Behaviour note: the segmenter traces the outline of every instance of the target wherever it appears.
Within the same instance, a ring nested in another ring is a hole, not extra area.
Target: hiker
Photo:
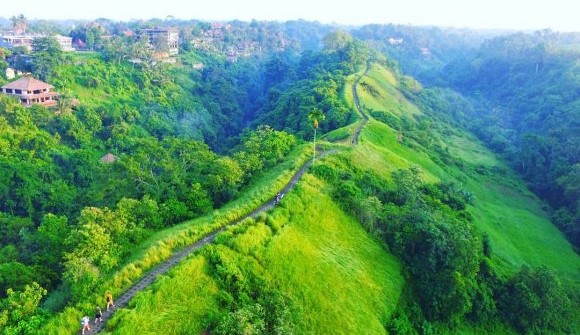
[[[94,320],[95,325],[99,322],[103,322],[102,315],[102,311],[100,307],[98,305],[96,308],[97,311],[95,315],[95,322]]]
[[[107,291],[106,296],[106,301],[107,305],[106,307],[108,312],[110,305],[113,309],[115,306],[113,302],[113,298],[112,295],[110,291]]]
[[[90,331],[90,321],[89,317],[85,315],[81,320],[82,330],[82,332],[80,332],[84,335],[85,334],[85,330]]]
[[[281,198],[281,194],[279,193],[277,193],[275,197],[275,204],[279,204],[277,203],[279,202]]]

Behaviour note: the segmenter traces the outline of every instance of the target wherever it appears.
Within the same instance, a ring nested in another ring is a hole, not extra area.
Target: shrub
[[[507,284],[506,291],[500,301],[502,313],[518,330],[527,333],[539,334],[557,332],[573,332],[572,326],[580,321],[577,309],[573,307],[572,300],[562,282],[555,272],[545,267],[535,268],[524,266]]]

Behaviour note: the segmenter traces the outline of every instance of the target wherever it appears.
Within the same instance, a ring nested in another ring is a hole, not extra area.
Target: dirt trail
[[[173,267],[195,251],[214,241],[216,235],[223,231],[229,226],[236,225],[248,218],[257,216],[261,213],[269,210],[275,207],[275,199],[271,199],[248,214],[209,234],[197,242],[176,252],[167,260],[152,269],[136,283],[117,298],[115,300],[116,309],[126,307],[130,300],[139,292],[145,289],[155,281],[157,277],[166,273]],[[357,110],[362,119],[352,139],[352,144],[356,146],[361,131],[368,121],[368,117],[361,109],[356,87],[360,81],[362,77],[366,75],[370,66],[370,62],[367,62],[366,70],[360,77],[356,79],[352,86],[353,96]],[[84,333],[87,335],[97,334],[103,331],[107,322],[114,314],[114,310],[109,311],[103,310],[103,322],[93,325],[94,315],[88,315],[91,319],[91,330]],[[284,188],[280,192],[281,197],[288,193],[312,164],[312,160],[308,160],[295,174]],[[326,151],[320,152],[317,158],[322,158],[338,151],[338,148]]]
[[[354,101],[357,112],[361,117],[361,121],[358,126],[352,139],[351,143],[353,146],[358,144],[359,136],[362,129],[365,126],[369,119],[367,115],[363,111],[360,105],[360,102],[357,90],[357,87],[361,79],[366,76],[370,68],[370,61],[367,61],[366,68],[363,74],[356,79],[352,86],[352,92]]]

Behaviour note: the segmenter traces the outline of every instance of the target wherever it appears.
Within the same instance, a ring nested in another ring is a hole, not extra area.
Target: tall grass
[[[346,215],[321,189],[324,185],[309,174],[302,180],[269,215],[263,215],[255,220],[246,220],[241,226],[231,227],[216,238],[215,243],[224,245],[244,260],[238,265],[257,264],[262,268],[258,272],[268,284],[274,287],[290,300],[294,316],[296,334],[350,334],[362,331],[366,334],[384,334],[383,325],[396,306],[404,281],[399,263],[365,232],[356,221]],[[131,305],[132,309],[118,313],[111,324],[116,334],[199,333],[227,312],[220,309],[215,279],[208,273],[206,256],[201,252],[176,267],[167,277],[159,281],[150,289],[139,294]]]
[[[115,334],[200,334],[207,328],[206,320],[211,319],[211,315],[218,314],[219,308],[217,303],[218,287],[214,280],[205,273],[206,261],[202,256],[196,256],[188,259],[178,266],[170,271],[168,275],[162,277],[148,290],[138,293],[129,304],[130,309],[123,309],[118,311],[107,326],[108,329],[114,329]]]
[[[376,334],[384,333],[383,325],[396,306],[404,282],[398,261],[369,236],[353,218],[347,216],[323,191],[324,184],[308,175],[296,190],[288,198],[283,209],[273,212],[273,221],[287,223],[279,235],[274,236],[264,255],[268,271],[280,288],[290,296],[303,312],[300,316],[296,333],[337,334],[353,334],[357,333]]]

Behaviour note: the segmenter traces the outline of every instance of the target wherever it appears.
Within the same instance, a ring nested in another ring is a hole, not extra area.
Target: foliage
[[[287,129],[304,138],[310,133],[311,125],[307,116],[313,110],[319,110],[324,113],[326,121],[320,125],[320,130],[326,132],[346,125],[354,115],[341,98],[341,90],[344,83],[343,75],[325,72],[312,74],[313,79],[307,79],[298,81],[289,88],[287,92],[281,95],[271,90],[265,106],[271,109],[261,110],[256,122],[268,124],[277,129]]]
[[[34,39],[32,47],[34,51],[32,58],[32,72],[42,80],[46,81],[52,78],[55,74],[55,68],[64,62],[64,54],[55,38],[51,37],[40,37]]]
[[[234,153],[234,158],[239,165],[246,171],[248,177],[258,172],[264,168],[269,168],[280,162],[290,151],[294,147],[296,140],[293,135],[280,131],[275,130],[269,126],[259,126],[255,131],[243,133],[241,139],[241,147],[244,149]]]
[[[500,308],[507,319],[520,331],[524,333],[538,334],[548,332],[562,332],[570,333],[574,332],[575,323],[579,321],[578,313],[573,306],[578,304],[578,294],[573,295],[555,272],[545,267],[537,268],[530,268],[524,265],[517,274],[508,281],[506,289],[500,301]]]
[[[453,201],[450,206],[445,202],[456,193],[448,184],[438,184],[438,192],[433,192],[433,186],[423,184],[420,177],[420,171],[416,166],[409,170],[398,170],[393,173],[394,189],[388,190],[380,187],[380,181],[375,177],[367,175],[343,171],[341,180],[337,180],[335,197],[346,209],[355,214],[368,230],[388,243],[390,249],[401,258],[410,276],[414,294],[426,317],[431,320],[457,321],[471,310],[473,292],[477,285],[476,276],[482,257],[481,246],[475,230],[471,224],[461,212],[466,207],[458,208]]]
[[[204,106],[214,106],[234,84],[238,85],[232,96],[238,96],[243,89],[253,90],[261,84],[254,78],[245,82],[232,82],[260,69],[254,62],[234,66],[218,61],[207,67],[216,69],[216,75],[203,78],[193,70],[161,64],[129,64],[125,53],[139,50],[120,50],[120,55],[107,54],[116,47],[103,44],[104,56],[95,54],[65,57],[52,37],[35,40],[35,53],[32,57],[37,74],[50,81],[63,95],[78,97],[82,105],[73,107],[63,98],[60,114],[40,106],[24,108],[11,98],[0,95],[0,228],[2,232],[0,252],[0,288],[20,290],[35,280],[51,292],[61,284],[66,299],[77,300],[90,294],[126,260],[135,244],[142,242],[152,232],[209,212],[229,201],[265,170],[282,161],[296,143],[292,135],[265,127],[245,131],[243,140],[239,139],[246,111],[255,107],[241,104],[210,117]],[[244,143],[225,155],[219,155],[202,141],[207,134],[207,141],[229,149],[238,141]],[[200,88],[205,80],[208,85],[225,78],[228,86],[206,91]],[[240,127],[227,127],[225,120],[235,117]],[[114,153],[114,162],[100,161],[105,153]],[[255,157],[257,162],[250,164],[243,157]],[[181,85],[172,81],[175,76]]]
[[[209,247],[206,252],[212,271],[222,289],[220,293],[221,304],[226,311],[215,327],[215,333],[222,334],[242,333],[247,334],[285,334],[292,333],[294,326],[292,307],[288,299],[277,290],[266,283],[259,267],[250,260],[242,258],[226,248],[219,246],[215,248]]]
[[[47,291],[35,282],[25,286],[24,291],[15,291],[11,289],[7,289],[7,299],[3,300],[0,304],[1,309],[0,314],[0,331],[6,334],[28,334],[39,327],[45,321],[44,317],[38,307],[42,298],[46,295]]]
[[[311,170],[329,184],[307,177],[313,185],[297,188],[302,200],[288,196],[272,215],[259,218],[259,223],[228,232],[198,256],[208,261],[196,263],[210,283],[206,291],[188,286],[190,276],[180,277],[187,292],[217,294],[208,311],[195,310],[196,323],[182,331],[194,333],[206,328],[217,333],[284,333],[337,330],[330,320],[354,333],[353,324],[404,332],[437,332],[438,325],[451,330],[468,321],[488,325],[503,317],[521,332],[575,331],[566,324],[579,300],[552,270],[525,268],[514,276],[511,268],[535,256],[506,258],[505,241],[511,239],[510,229],[521,229],[488,199],[477,199],[497,192],[499,201],[514,198],[513,211],[536,210],[527,193],[502,198],[500,192],[517,192],[517,180],[506,177],[507,168],[458,160],[457,129],[479,113],[485,116],[472,127],[492,147],[514,157],[510,159],[537,190],[559,208],[552,216],[573,237],[576,231],[577,169],[574,136],[567,142],[565,133],[576,129],[573,121],[553,126],[576,110],[574,87],[557,86],[553,78],[574,83],[572,55],[532,43],[522,36],[489,41],[475,57],[470,42],[467,57],[448,64],[449,83],[434,72],[461,52],[455,47],[443,52],[455,38],[436,41],[445,34],[436,29],[393,27],[367,27],[349,34],[310,26],[325,43],[324,52],[307,51],[298,56],[287,50],[297,45],[272,31],[286,30],[308,43],[319,47],[294,24],[233,23],[233,30],[249,34],[243,38],[220,28],[219,50],[198,51],[192,43],[183,47],[189,51],[176,66],[155,62],[146,40],[120,37],[122,31],[155,22],[114,25],[103,20],[102,29],[90,24],[70,33],[100,52],[65,58],[52,39],[39,39],[30,66],[41,78],[48,79],[67,97],[79,97],[81,105],[73,108],[62,98],[59,115],[37,105],[25,110],[14,100],[0,96],[0,287],[8,294],[1,298],[0,324],[7,332],[26,333],[44,323],[43,310],[38,308],[43,296],[58,287],[72,307],[51,321],[47,329],[69,329],[87,299],[95,303],[101,286],[113,287],[117,294],[175,249],[198,240],[201,236],[240,217],[267,199],[289,178],[261,180],[259,191],[248,189],[257,178],[292,153],[297,138],[307,138],[313,128],[326,132],[344,127],[357,117],[345,97],[350,93],[350,75],[360,70],[366,59],[378,56],[352,35],[386,43],[385,34],[405,33],[405,45],[384,47],[391,54],[414,56],[402,61],[403,69],[415,64],[422,77],[457,88],[482,104],[478,107],[449,89],[423,88],[416,80],[401,74],[393,60],[379,61],[389,69],[373,68],[359,86],[365,109],[373,118],[360,138],[372,144],[354,147],[349,154]],[[223,56],[231,45],[257,40],[270,51],[229,62]],[[388,320],[398,299],[402,282],[396,262],[366,235],[344,211],[359,221],[368,233],[402,261],[408,285],[397,312]],[[212,26],[197,22],[180,30],[198,38]],[[485,219],[506,227],[483,234],[475,226],[486,227]],[[491,74],[503,79],[500,88],[515,99],[491,91],[497,83]],[[307,120],[313,110],[327,117],[324,124]],[[515,117],[517,111],[534,109],[527,100],[539,106],[522,120]],[[137,298],[136,310],[159,304]],[[210,213],[201,220],[170,228],[181,221]],[[342,211],[319,191],[327,187]],[[193,61],[204,63],[203,72],[187,68]],[[13,63],[21,66],[25,57],[16,49]],[[330,313],[323,321],[303,311]],[[225,215],[214,209],[224,205],[235,210]],[[99,161],[106,152],[114,154],[114,162]],[[107,29],[117,33],[112,39],[100,39]],[[564,245],[560,241],[539,264]],[[431,57],[418,51],[428,43]],[[481,192],[490,185],[507,189]],[[559,261],[559,270],[576,269]],[[522,82],[529,91],[513,89]],[[475,96],[480,91],[489,96],[484,100]],[[486,152],[477,156],[492,162]],[[472,80],[474,74],[484,78],[479,82]],[[424,171],[411,166],[419,161]],[[281,229],[291,220],[297,224]],[[461,63],[474,56],[472,64]],[[512,301],[521,309],[510,309]],[[255,130],[243,130],[250,123]]]
[[[578,127],[578,89],[577,70],[578,50],[573,48],[577,40],[577,34],[553,32],[547,29],[530,34],[520,33],[493,38],[483,43],[476,54],[449,62],[438,76],[446,79],[443,84],[457,90],[469,98],[455,97],[455,108],[450,116],[462,126],[471,130],[497,152],[501,153],[514,169],[520,173],[535,193],[548,201],[555,211],[562,209],[571,213],[563,223],[560,215],[558,225],[576,247],[580,244],[578,212],[577,166],[580,143]]]

